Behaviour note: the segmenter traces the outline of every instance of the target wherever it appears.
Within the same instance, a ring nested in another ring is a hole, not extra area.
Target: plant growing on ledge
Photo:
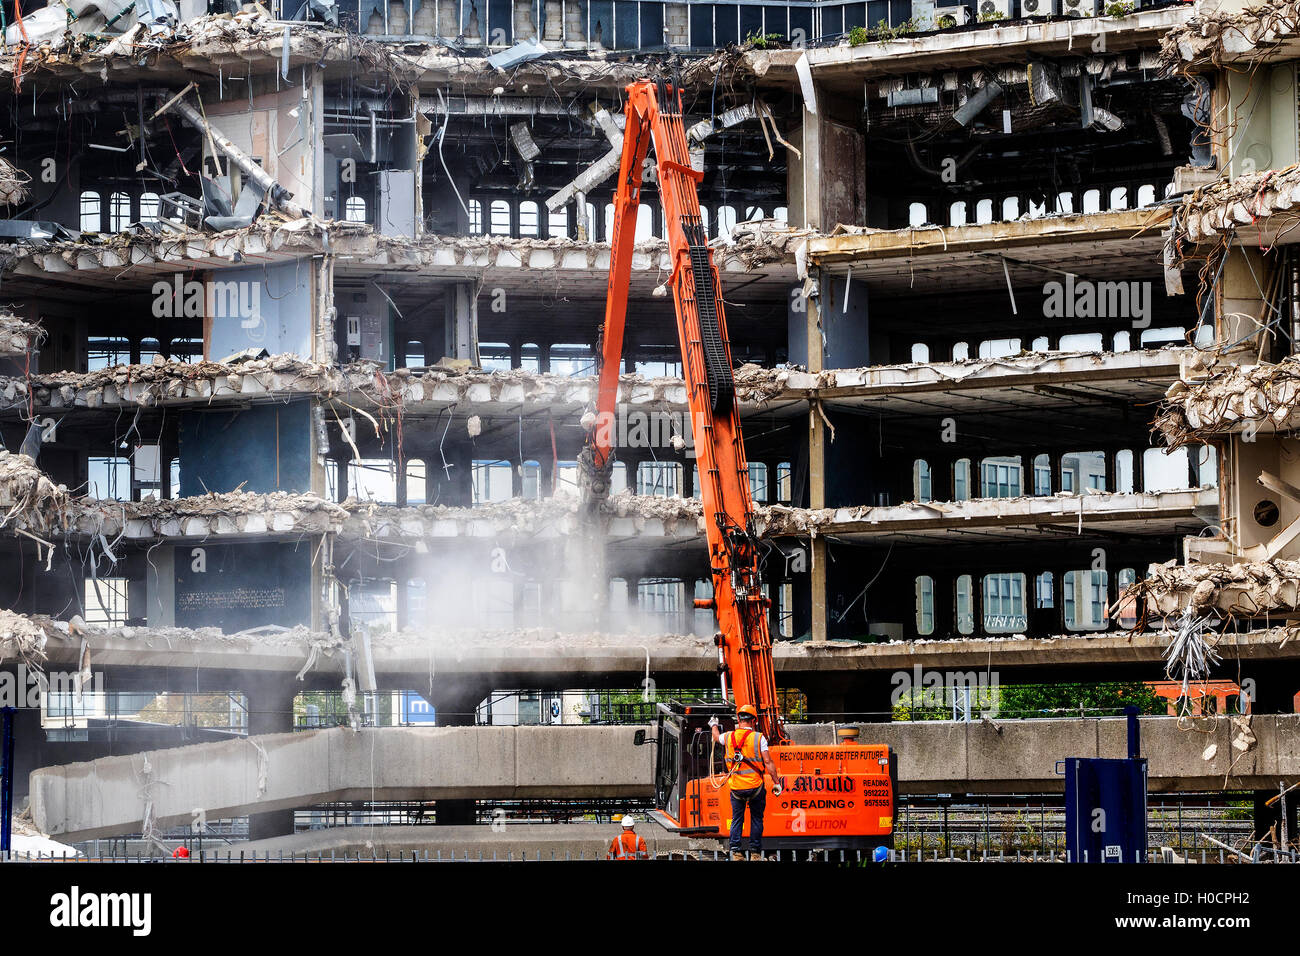
[[[778,33],[761,34],[755,33],[750,33],[745,39],[745,46],[756,49],[765,49],[769,47],[777,47],[782,43],[783,39],[782,35]]]
[[[1006,19],[1005,15],[999,10],[994,9],[981,12],[978,17],[978,22],[985,23],[998,21]]]
[[[849,46],[854,47],[864,45],[869,41],[870,36],[866,28],[862,26],[856,26],[851,28],[848,34]]]
[[[900,23],[897,27],[891,27],[887,20],[882,19],[869,32],[870,38],[883,43],[901,36],[915,33],[919,28],[918,24],[914,19],[910,18]],[[852,30],[849,37],[852,38]]]
[[[1129,0],[1115,0],[1105,6],[1104,11],[1107,16],[1118,19],[1129,15],[1135,11],[1135,4]]]

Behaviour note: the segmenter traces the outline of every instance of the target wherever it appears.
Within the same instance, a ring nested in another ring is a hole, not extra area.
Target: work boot
[[[747,857],[743,854],[738,852],[733,852],[731,855],[731,861],[745,861]]]

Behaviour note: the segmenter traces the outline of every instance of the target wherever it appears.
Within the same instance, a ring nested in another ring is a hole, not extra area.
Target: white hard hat
[[[629,814],[622,816],[621,824],[624,829],[634,827],[636,822],[635,817]]]

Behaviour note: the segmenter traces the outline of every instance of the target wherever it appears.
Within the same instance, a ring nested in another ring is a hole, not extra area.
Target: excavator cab
[[[851,740],[826,747],[772,743],[769,750],[784,785],[780,794],[774,793],[770,779],[765,816],[764,845],[776,850],[867,849],[893,845],[894,801],[897,785],[897,757],[887,745],[860,745]],[[717,716],[722,733],[734,729],[734,706],[717,702],[659,703],[656,724],[655,810],[649,817],[669,831],[686,836],[722,838],[729,836],[731,812],[724,745],[714,745],[708,719]]]

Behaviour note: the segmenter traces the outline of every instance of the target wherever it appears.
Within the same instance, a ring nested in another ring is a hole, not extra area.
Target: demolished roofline
[[[1267,0],[1245,9],[1238,7],[1225,12],[1217,10],[1193,16],[1181,25],[1169,31],[1161,40],[1161,56],[1168,71],[1188,73],[1213,71],[1224,67],[1246,65],[1251,69],[1262,64],[1296,59],[1300,54],[1300,2],[1296,0]]]
[[[1104,17],[1023,20],[1003,25],[979,24],[977,29],[935,31],[914,36],[902,36],[883,41],[873,39],[857,46],[840,45],[799,50],[750,50],[741,55],[739,64],[745,72],[761,80],[780,81],[792,87],[798,84],[794,64],[805,54],[814,79],[828,80],[840,77],[860,79],[917,71],[949,71],[969,66],[987,66],[994,62],[1021,62],[1026,53],[1047,56],[1090,56],[1097,38],[1103,38],[1105,52],[1121,52],[1154,46],[1165,33],[1184,24],[1192,14],[1190,6],[1180,4],[1153,10],[1140,10],[1122,18]]]

